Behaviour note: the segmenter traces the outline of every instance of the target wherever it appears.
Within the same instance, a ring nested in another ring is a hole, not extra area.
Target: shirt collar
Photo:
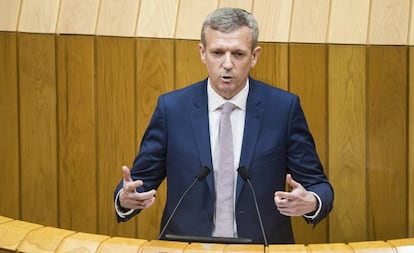
[[[241,110],[246,110],[246,103],[249,90],[249,79],[247,79],[245,87],[242,90],[229,100],[227,100],[222,97],[214,91],[212,87],[211,86],[210,79],[209,77],[207,83],[208,107],[210,112],[219,109],[225,102],[229,101],[236,105],[237,108]]]

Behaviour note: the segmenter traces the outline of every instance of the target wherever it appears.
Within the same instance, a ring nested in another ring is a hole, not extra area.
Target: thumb
[[[287,174],[286,179],[287,184],[293,189],[295,189],[301,187],[301,184],[300,184],[293,179],[291,175],[292,174]]]
[[[132,180],[130,172],[130,169],[126,166],[125,165],[123,166],[122,167],[123,178],[124,182],[131,182]]]

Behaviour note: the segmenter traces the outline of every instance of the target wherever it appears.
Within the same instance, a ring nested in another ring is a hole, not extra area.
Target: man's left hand
[[[294,180],[290,174],[287,174],[286,179],[287,184],[293,189],[289,192],[279,191],[275,192],[274,196],[274,200],[277,208],[281,214],[288,216],[301,216],[315,211],[317,207],[317,200],[315,196],[310,192],[305,189],[302,185]]]

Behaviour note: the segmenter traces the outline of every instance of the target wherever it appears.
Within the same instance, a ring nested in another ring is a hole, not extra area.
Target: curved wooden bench
[[[408,253],[414,252],[414,238],[408,238],[383,241],[371,241],[344,243],[336,243],[314,244],[304,245],[300,244],[278,245],[270,245],[267,249],[262,245],[256,244],[242,245],[232,244],[228,245],[224,244],[191,243],[155,240],[149,241],[141,239],[114,237],[103,235],[79,232],[57,228],[11,219],[6,217],[0,216],[0,253],[10,252],[63,253],[69,252],[102,253],[195,253],[205,252],[208,253],[261,253],[265,251],[267,253],[285,253],[289,252],[302,253]]]

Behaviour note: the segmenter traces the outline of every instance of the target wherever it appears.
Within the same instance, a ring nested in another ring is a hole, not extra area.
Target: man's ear
[[[199,43],[199,51],[201,59],[201,60],[205,65],[205,60],[206,50],[203,44],[201,43]]]
[[[259,56],[260,56],[261,48],[260,46],[257,46],[252,52],[251,68],[252,68],[257,64]]]

